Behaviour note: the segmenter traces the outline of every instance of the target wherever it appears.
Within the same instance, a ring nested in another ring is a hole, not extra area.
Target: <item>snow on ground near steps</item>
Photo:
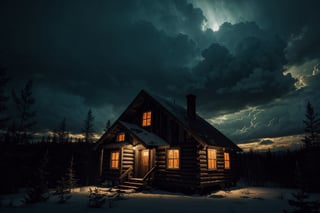
[[[157,190],[153,190],[136,193],[123,193],[123,199],[113,200],[107,200],[103,207],[96,209],[88,207],[88,194],[89,187],[74,191],[70,200],[63,204],[56,204],[52,197],[48,202],[36,204],[25,207],[0,207],[0,213],[8,213],[61,213],[66,212],[70,213],[75,212],[79,213],[90,212],[98,213],[103,212],[113,212],[115,213],[130,212],[174,213],[181,212],[186,213],[203,212],[201,211],[220,213],[246,212],[250,213],[253,212],[270,213],[283,212],[283,209],[290,210],[287,200],[292,198],[291,194],[295,190],[276,188],[246,187],[233,189],[229,191],[219,191],[206,196],[195,195],[191,196],[177,193],[173,193]],[[21,195],[9,196],[10,195],[0,198],[4,206],[8,199],[21,199]],[[310,198],[320,200],[320,194],[312,194]]]

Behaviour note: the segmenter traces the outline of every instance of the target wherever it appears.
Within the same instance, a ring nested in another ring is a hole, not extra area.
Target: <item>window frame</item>
[[[181,152],[179,148],[169,148],[171,149],[167,149],[166,154],[166,168],[170,170],[179,170],[181,166]],[[178,157],[176,158],[174,158],[174,151],[173,153],[173,157],[171,158],[169,158],[169,152],[172,151],[173,151],[176,150],[178,151]],[[169,166],[169,160],[173,160],[172,162],[173,166],[174,166],[176,160],[178,163],[178,167],[170,167]]]
[[[117,134],[116,139],[117,142],[124,142],[126,138],[126,136],[125,132],[121,132]]]
[[[231,168],[230,153],[228,152],[224,152],[224,169],[226,170],[230,170]]]
[[[115,170],[119,170],[120,166],[120,151],[111,151],[110,154],[110,169]],[[115,159],[113,159],[113,154],[118,154],[118,157]],[[113,167],[113,162],[117,162],[117,167]]]
[[[145,110],[142,114],[142,119],[141,123],[142,127],[150,127],[152,124],[152,111],[150,110],[146,111]]]
[[[217,170],[217,149],[213,148],[208,148],[207,151],[207,166],[208,170]],[[215,155],[213,156],[216,158],[209,158],[209,153],[210,151],[214,151]],[[209,165],[209,161],[213,161],[214,163],[213,162],[214,167],[212,168],[211,169]]]

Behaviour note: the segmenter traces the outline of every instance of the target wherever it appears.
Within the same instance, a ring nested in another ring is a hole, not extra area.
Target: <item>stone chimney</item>
[[[196,116],[196,96],[192,94],[188,94],[186,97],[187,101],[187,114],[189,119],[191,120],[195,120]]]

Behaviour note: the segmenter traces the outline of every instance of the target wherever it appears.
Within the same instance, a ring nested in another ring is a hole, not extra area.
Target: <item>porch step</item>
[[[141,190],[144,186],[145,185],[142,178],[129,178],[129,180],[119,185],[118,186],[119,189],[132,189],[136,191],[137,191]]]
[[[136,182],[143,182],[143,178],[129,178],[129,181]]]
[[[127,185],[140,187],[144,185],[144,183],[140,182],[136,182],[126,181],[128,182],[124,182],[123,185]]]
[[[139,190],[140,187],[136,186],[126,185],[127,184],[125,184],[118,185],[118,188],[121,189],[128,189]]]

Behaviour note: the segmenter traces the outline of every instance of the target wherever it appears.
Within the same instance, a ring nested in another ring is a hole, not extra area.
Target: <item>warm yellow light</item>
[[[111,168],[114,169],[118,169],[119,167],[119,157],[120,153],[118,152],[111,152]]]
[[[148,150],[144,150],[142,153],[143,156],[145,157],[149,156],[149,154]]]
[[[207,155],[208,169],[215,169],[217,168],[216,163],[217,158],[216,157],[216,150],[214,149],[208,149],[207,151]]]
[[[224,162],[225,168],[226,169],[230,169],[230,157],[229,153],[225,152],[224,155],[224,160],[225,164]]]
[[[142,125],[143,127],[147,126],[151,126],[151,120],[152,112],[150,111],[146,112],[144,112],[142,118]]]
[[[121,132],[123,133],[119,133],[117,136],[117,142],[121,142],[125,141],[125,133]]]
[[[180,164],[179,157],[179,150],[177,149],[170,149],[172,150],[168,150],[167,157],[168,158],[167,165],[168,163],[167,167],[170,169],[178,169],[180,165],[178,164]]]

